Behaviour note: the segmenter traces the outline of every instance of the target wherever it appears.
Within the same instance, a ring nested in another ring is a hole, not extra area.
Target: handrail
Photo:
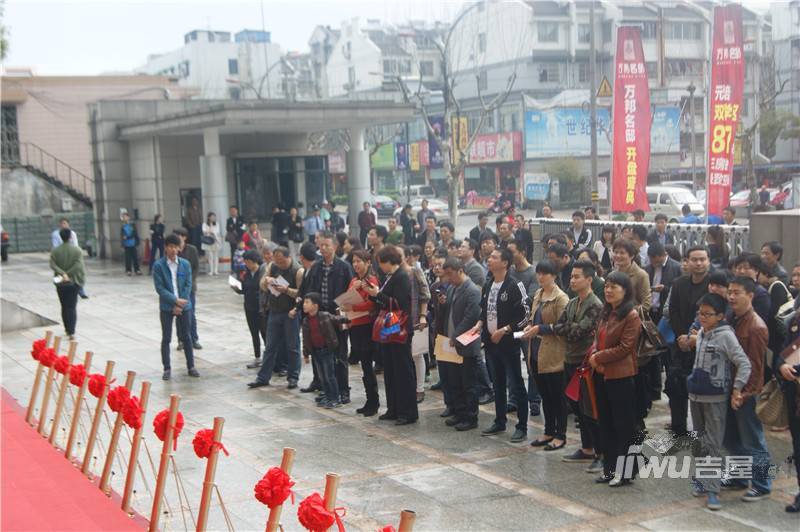
[[[93,195],[94,183],[92,179],[59,158],[32,142],[20,142],[19,147],[19,159],[21,164],[35,168],[56,179],[86,197],[91,199]]]

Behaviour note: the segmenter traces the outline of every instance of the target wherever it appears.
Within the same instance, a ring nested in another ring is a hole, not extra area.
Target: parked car
[[[425,198],[419,197],[410,201],[413,211],[415,215],[421,208],[421,204],[423,200],[428,200],[428,208],[433,211],[438,221],[450,220],[449,205],[443,201],[436,198]],[[402,207],[398,207],[394,212],[394,216],[399,216],[402,209]]]
[[[390,216],[400,205],[399,203],[389,196],[372,194],[371,199],[371,203],[377,211],[379,216]]]
[[[682,216],[682,210],[683,205],[688,204],[693,214],[698,216],[702,216],[706,213],[704,207],[691,191],[681,187],[653,186],[647,186],[646,189],[650,210],[649,217],[652,218],[657,214],[661,213],[666,214],[670,223],[677,223]]]
[[[416,198],[426,198],[428,199],[435,198],[436,194],[434,188],[429,185],[410,185],[408,191],[408,202],[410,202]]]
[[[793,208],[793,200],[792,193],[793,187],[791,181],[790,181],[783,184],[775,195],[771,197],[770,204],[776,207],[776,209],[789,209]]]
[[[750,206],[750,190],[744,189],[730,196],[730,206],[737,208],[746,208]],[[772,202],[779,191],[778,189],[771,188],[766,190],[768,190],[770,194],[770,202]]]

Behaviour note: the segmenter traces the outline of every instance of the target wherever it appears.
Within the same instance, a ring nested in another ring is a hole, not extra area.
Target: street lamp
[[[692,183],[692,190],[695,196],[697,192],[696,169],[696,146],[695,137],[696,133],[695,128],[695,104],[694,95],[696,88],[692,81],[687,88],[690,99],[689,103],[690,107],[691,131],[691,161],[692,165],[691,169]]]

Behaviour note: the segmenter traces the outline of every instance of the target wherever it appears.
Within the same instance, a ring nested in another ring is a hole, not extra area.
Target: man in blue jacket
[[[182,244],[179,236],[172,234],[165,238],[165,256],[156,261],[153,267],[153,278],[156,291],[159,296],[160,319],[162,330],[161,353],[164,370],[162,380],[170,380],[171,376],[170,351],[169,345],[171,341],[173,318],[182,325],[176,330],[185,337],[178,339],[183,342],[189,377],[200,377],[194,366],[193,345],[190,336],[190,316],[191,306],[190,297],[192,286],[192,270],[188,261],[177,256]]]

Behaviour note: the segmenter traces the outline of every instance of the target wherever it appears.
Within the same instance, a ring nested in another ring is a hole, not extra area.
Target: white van
[[[410,185],[408,195],[409,193],[408,201],[409,203],[416,198],[426,198],[428,199],[436,197],[435,191],[432,186],[428,185]]]
[[[646,214],[648,219],[653,219],[656,214],[662,213],[666,215],[669,223],[677,223],[683,215],[681,210],[684,204],[688,204],[693,214],[701,217],[705,214],[704,207],[691,191],[683,187],[667,186],[647,186],[646,189],[647,196],[650,207],[650,212]]]

